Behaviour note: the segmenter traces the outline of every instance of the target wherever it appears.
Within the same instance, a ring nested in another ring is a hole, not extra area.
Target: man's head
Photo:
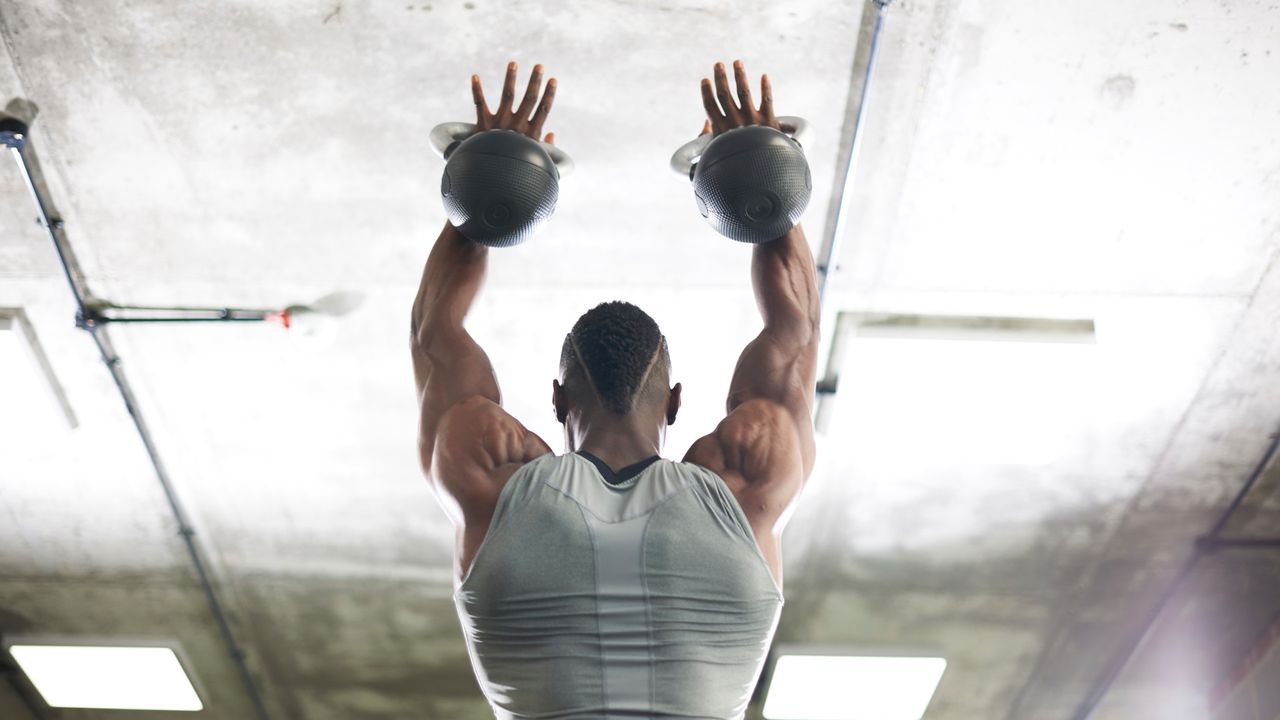
[[[615,301],[600,304],[580,317],[565,340],[562,349],[559,381],[553,384],[553,398],[558,418],[563,424],[574,410],[589,419],[624,418],[645,421],[651,419],[660,426],[673,423],[679,406],[679,385],[670,388],[671,361],[666,341],[654,320],[641,309],[630,303]]]

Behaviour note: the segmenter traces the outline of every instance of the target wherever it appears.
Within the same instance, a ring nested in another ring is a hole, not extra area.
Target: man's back
[[[743,716],[766,655],[784,601],[740,507],[720,477],[694,464],[657,460],[629,480],[610,485],[590,459],[572,453],[560,456],[548,454],[520,468],[503,487],[484,541],[455,597],[476,676],[499,718],[598,718],[629,717],[730,718]]]

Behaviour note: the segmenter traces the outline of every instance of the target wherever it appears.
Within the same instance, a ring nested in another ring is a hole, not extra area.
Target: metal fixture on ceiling
[[[340,317],[353,311],[361,305],[364,296],[356,292],[336,291],[307,304],[292,305],[282,309],[202,308],[146,306],[125,306],[96,301],[88,303],[77,316],[77,326],[82,328],[116,323],[255,322],[277,322],[287,329],[301,319],[308,321],[312,318],[325,317]]]
[[[208,573],[208,562],[161,458],[130,384],[122,369],[120,357],[113,350],[104,324],[78,322],[80,318],[91,318],[95,312],[71,269],[70,250],[63,235],[64,223],[56,215],[44,194],[44,184],[38,176],[37,164],[27,158],[33,151],[28,143],[28,127],[16,118],[0,119],[0,145],[8,149],[16,162],[38,211],[38,219],[53,244],[65,277],[76,302],[78,325],[88,331],[121,397],[145,448],[183,541],[216,624],[236,667],[259,720],[270,720],[260,693],[245,661],[246,655],[232,630],[226,612]]]

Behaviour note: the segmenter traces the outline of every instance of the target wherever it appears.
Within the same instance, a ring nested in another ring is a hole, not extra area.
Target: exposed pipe
[[[845,161],[846,172],[839,178],[839,197],[836,217],[823,241],[817,260],[817,268],[819,275],[819,294],[820,302],[824,299],[829,280],[838,259],[840,246],[850,205],[856,165],[862,142],[864,123],[867,111],[869,92],[877,54],[879,38],[883,23],[885,9],[892,0],[870,0],[877,8],[868,51],[868,56],[848,151]]]
[[[87,309],[88,314],[77,316],[77,326],[123,323],[255,322],[278,321],[288,327],[289,321],[289,311],[250,310],[227,308],[139,308],[114,306]],[[145,310],[154,314],[117,314],[121,311],[128,311]]]
[[[259,720],[270,720],[262,698],[245,662],[245,653],[235,637],[223,607],[207,571],[207,562],[196,538],[196,532],[190,523],[162,461],[129,383],[122,370],[119,356],[113,352],[105,335],[106,327],[95,323],[77,323],[90,334],[112,378],[146,450],[197,575],[198,580],[220,633],[236,666]],[[68,254],[58,234],[63,225],[62,221],[50,217],[49,204],[44,199],[23,151],[27,145],[27,127],[14,119],[0,120],[0,143],[8,147],[17,163],[38,210],[40,222],[52,242],[78,308],[78,318],[90,318],[94,311],[85,305],[85,297],[71,270]]]
[[[1222,549],[1280,549],[1280,538],[1214,538],[1205,536],[1197,539],[1197,543],[1205,552],[1212,552]]]
[[[1271,443],[1242,487],[1208,533],[1196,540],[1192,552],[1156,604],[1138,632],[1134,633],[1111,659],[1073,716],[1077,720],[1087,720],[1110,688],[1132,656],[1147,638],[1152,627],[1190,574],[1199,560],[1220,547],[1265,545],[1269,546],[1277,541],[1269,540],[1254,542],[1218,538],[1219,534],[1274,458],[1280,445],[1280,432],[1273,434]]]

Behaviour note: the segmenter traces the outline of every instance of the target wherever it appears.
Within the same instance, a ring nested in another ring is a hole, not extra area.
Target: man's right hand
[[[717,61],[714,67],[715,86],[713,91],[712,81],[704,77],[701,82],[701,93],[708,120],[704,125],[703,134],[710,132],[715,136],[734,128],[752,125],[762,125],[782,130],[773,110],[772,90],[767,74],[761,77],[761,101],[758,109],[754,107],[745,69],[741,60],[734,60],[734,69],[739,103],[735,103],[724,64]]]

